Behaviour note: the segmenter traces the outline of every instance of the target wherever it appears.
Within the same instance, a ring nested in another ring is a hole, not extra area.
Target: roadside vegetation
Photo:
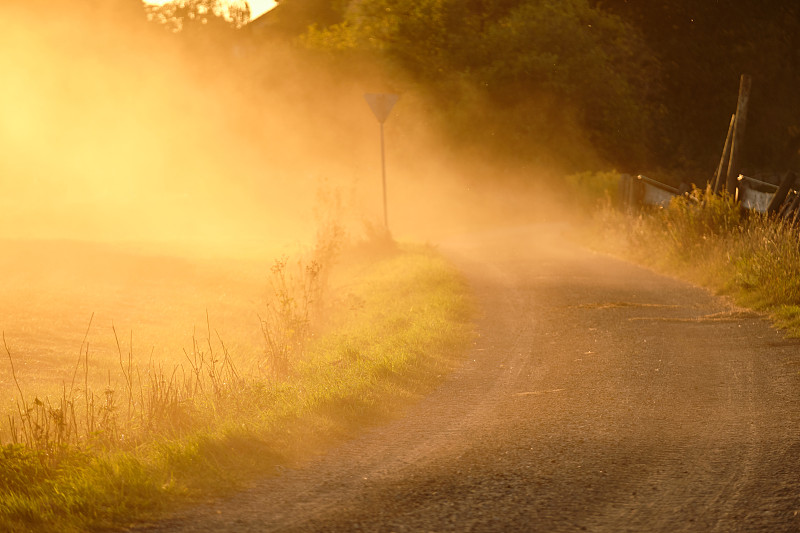
[[[309,221],[298,218],[317,178],[360,185],[359,197],[372,198],[373,140],[362,120],[368,112],[361,95],[368,91],[403,94],[388,128],[398,189],[425,180],[424,196],[406,190],[415,224],[435,226],[456,206],[473,225],[488,204],[501,203],[508,184],[536,193],[498,210],[503,221],[538,210],[546,192],[565,188],[551,176],[597,168],[662,169],[677,175],[715,166],[741,73],[754,77],[743,169],[798,168],[800,141],[798,5],[745,0],[729,5],[681,0],[648,3],[617,0],[284,0],[258,24],[244,1],[182,0],[144,5],[138,0],[80,0],[58,4],[41,0],[8,0],[0,6],[7,86],[0,89],[0,144],[9,147],[0,157],[0,234],[14,238],[182,239],[195,243],[283,231],[305,235]],[[3,384],[16,400],[0,409],[0,530],[75,530],[121,524],[242,486],[251,476],[271,473],[347,436],[352,429],[384,419],[434,384],[470,341],[469,308],[464,284],[432,250],[378,241],[341,255],[333,270],[337,238],[325,238],[310,257],[277,259],[264,273],[270,298],[253,330],[263,341],[263,352],[248,353],[214,328],[214,308],[185,351],[167,359],[134,353],[133,338],[115,330],[116,356],[100,361],[87,336],[57,391],[33,389],[20,366],[25,349],[3,337],[0,354],[11,369]],[[688,278],[769,314],[800,335],[797,228],[744,214],[726,200],[697,189],[665,210],[627,213],[612,207],[618,174],[589,172],[569,176],[567,204],[593,213],[592,242],[603,249]],[[156,292],[146,319],[174,328],[166,292]],[[477,202],[438,203],[437,184],[450,194],[451,190],[485,190]],[[411,204],[423,198],[436,206],[429,220]],[[85,309],[67,309],[58,320],[84,320]],[[66,279],[53,281],[91,298],[92,294]],[[35,278],[33,294],[46,294],[47,285]],[[46,298],[41,313],[53,312],[54,303]]]
[[[619,174],[610,172],[573,176],[568,179],[583,191],[592,190],[596,193],[589,223],[583,223],[582,238],[597,249],[627,258],[669,274],[684,278],[731,298],[736,304],[769,314],[775,324],[794,336],[800,336],[800,229],[793,222],[743,210],[728,196],[715,195],[708,189],[694,189],[687,195],[675,197],[667,208],[627,211],[614,203]],[[585,207],[591,204],[589,196],[584,196]],[[584,187],[586,181],[593,182],[593,188]]]
[[[402,407],[433,387],[458,359],[471,339],[470,310],[465,285],[447,263],[428,247],[396,246],[389,241],[353,249],[341,256],[341,268],[327,273],[332,288],[322,298],[323,271],[331,265],[278,260],[270,273],[273,298],[261,318],[265,342],[260,371],[246,372],[236,366],[244,354],[230,353],[211,328],[187,352],[188,363],[170,368],[156,362],[138,367],[120,347],[119,378],[100,390],[91,389],[92,364],[87,361],[88,346],[82,349],[72,378],[57,399],[17,387],[17,408],[7,419],[11,437],[0,448],[0,531],[75,531],[119,525],[153,516],[181,504],[202,501],[242,486],[254,476],[274,474],[351,435],[354,429],[390,418]],[[16,355],[5,346],[6,363],[14,365]]]

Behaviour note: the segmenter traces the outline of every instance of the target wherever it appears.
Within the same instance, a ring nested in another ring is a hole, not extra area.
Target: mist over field
[[[0,247],[0,297],[5,305],[0,324],[16,366],[0,365],[0,391],[6,400],[17,395],[15,376],[27,393],[52,394],[75,380],[76,363],[91,360],[94,390],[120,382],[120,361],[130,356],[137,364],[185,364],[198,343],[224,342],[243,370],[258,372],[263,365],[264,343],[260,323],[269,293],[269,274],[275,258],[303,256],[331,226],[341,227],[350,243],[384,234],[379,125],[363,97],[366,92],[395,92],[401,96],[385,125],[389,230],[396,239],[425,242],[501,220],[514,221],[551,216],[540,185],[552,165],[496,157],[476,144],[465,145],[446,139],[442,106],[408,77],[362,61],[340,65],[290,44],[226,26],[169,32],[130,6],[88,3],[56,8],[35,2],[6,5],[0,21],[0,63],[6,82],[0,88]]]
[[[366,225],[382,224],[378,125],[363,99],[364,92],[384,90],[401,92],[401,99],[386,125],[390,226],[396,233],[420,236],[433,227],[454,227],[480,214],[472,190],[487,183],[512,182],[518,169],[493,168],[484,154],[447,146],[429,115],[436,107],[404,80],[390,81],[378,73],[360,80],[282,43],[258,44],[244,30],[223,34],[219,43],[198,42],[180,43],[180,37],[121,18],[76,9],[43,16],[40,10],[19,8],[14,17],[3,17],[3,67],[7,81],[0,90],[3,193],[0,231],[5,238],[83,239],[123,243],[157,243],[198,251],[218,247],[240,254],[313,239],[323,206],[317,198],[320,191],[337,191],[344,205],[341,214],[356,234]],[[527,180],[541,170],[530,166],[524,169]]]
[[[797,227],[743,214],[736,201],[704,187],[717,168],[742,74],[753,81],[744,136],[737,136],[735,172],[757,177],[762,187],[800,168],[800,7],[787,2],[663,0],[281,0],[267,13],[268,0],[3,0],[0,4],[0,498],[0,531],[80,531],[119,528],[200,500],[205,510],[179,522],[214,528],[208,516],[235,528],[256,515],[293,524],[345,524],[354,510],[364,530],[411,527],[411,514],[433,514],[418,529],[479,528],[520,530],[541,519],[542,529],[617,524],[680,524],[674,503],[685,494],[688,515],[723,529],[747,507],[766,524],[780,517],[751,495],[766,495],[796,522],[795,502],[784,498],[791,484],[793,423],[795,384],[785,363],[794,345],[773,343],[763,321],[670,278],[574,246],[564,232],[604,224],[606,244],[654,267],[682,259],[682,268],[729,290],[747,291],[759,305],[783,305],[783,321],[797,325]],[[619,192],[636,201],[631,178],[639,173],[665,184],[696,185],[665,209],[619,208]],[[286,472],[377,423],[382,425],[365,446],[355,439],[350,468],[330,453],[333,464],[282,487]],[[278,472],[277,487],[222,511],[208,500]],[[398,98],[382,126],[364,96],[376,93]],[[421,408],[384,434],[383,424],[414,404]],[[753,483],[775,478],[784,483],[779,496]]]
[[[11,249],[35,251],[7,253],[5,280],[24,272],[32,289],[51,267],[93,279],[119,275],[129,291],[148,276],[164,281],[157,258],[212,257],[251,261],[245,268],[264,271],[273,257],[312,246],[318,231],[334,221],[355,241],[381,232],[383,217],[379,126],[362,97],[369,92],[395,93],[401,96],[385,125],[389,231],[397,238],[423,242],[484,226],[551,218],[574,206],[557,202],[550,190],[560,190],[564,173],[605,168],[633,171],[645,169],[711,168],[728,115],[725,99],[714,94],[746,68],[757,74],[751,132],[794,132],[791,112],[765,124],[780,109],[789,109],[783,84],[770,87],[775,106],[765,106],[765,85],[775,78],[771,62],[755,67],[756,48],[779,52],[790,41],[747,34],[752,45],[719,64],[719,77],[711,84],[701,66],[684,68],[685,80],[676,86],[674,65],[685,65],[692,47],[674,41],[657,20],[684,25],[678,0],[651,11],[612,2],[600,5],[582,0],[566,2],[426,2],[404,9],[400,0],[332,4],[286,1],[255,21],[246,3],[185,2],[148,5],[133,0],[83,1],[60,7],[37,1],[5,3],[0,21],[0,68],[5,76],[0,92],[0,235]],[[791,164],[796,135],[778,142],[748,144],[751,165]],[[758,22],[788,37],[797,12],[778,7],[758,13]],[[63,286],[85,300],[78,321],[84,323],[95,290],[67,280]],[[703,29],[714,20],[714,8],[692,7],[687,20]],[[714,58],[724,53],[725,32],[701,34]],[[748,2],[724,13],[732,28],[748,20]],[[702,128],[692,122],[698,113],[682,112],[699,99],[705,121]],[[164,267],[180,279],[181,268]],[[794,61],[783,72],[795,77]]]
[[[2,57],[9,81],[2,89],[3,143],[8,148],[3,159],[3,232],[6,237],[64,238],[127,242],[134,241],[182,242],[189,245],[266,243],[307,238],[312,230],[309,199],[313,199],[322,152],[330,149],[317,144],[315,163],[302,165],[302,147],[291,144],[304,136],[304,109],[296,108],[295,114],[271,112],[253,101],[253,93],[238,80],[219,76],[232,66],[210,59],[220,70],[210,77],[194,70],[193,60],[180,55],[166,37],[119,33],[75,12],[71,18],[45,21],[31,14],[26,23],[4,17],[3,46],[13,52]]]
[[[402,97],[386,124],[390,227],[395,234],[426,238],[424,230],[462,227],[493,212],[524,214],[531,201],[522,201],[519,186],[540,196],[543,182],[558,182],[562,173],[609,167],[632,172],[713,169],[727,124],[739,74],[747,72],[755,78],[746,165],[756,170],[791,164],[797,153],[790,82],[777,82],[775,64],[760,57],[787,57],[782,78],[797,76],[791,47],[795,8],[776,6],[751,15],[751,2],[743,0],[724,13],[676,0],[650,10],[617,2],[471,2],[461,4],[438,0],[405,8],[401,0],[304,4],[288,0],[255,21],[246,2],[181,2],[157,7],[134,0],[84,1],[61,7],[38,1],[5,3],[2,36],[4,84],[0,92],[0,179],[3,187],[0,234],[7,237],[95,239],[120,242],[154,242],[256,251],[271,243],[308,242],[315,232],[314,199],[322,188],[339,190],[354,232],[382,220],[378,126],[362,98],[365,92],[393,92]],[[727,35],[749,21],[765,31],[748,32],[740,49],[727,50]],[[692,62],[693,42],[703,45],[714,69]],[[671,28],[687,26],[689,41],[672,39]],[[712,24],[718,14],[725,27]]]

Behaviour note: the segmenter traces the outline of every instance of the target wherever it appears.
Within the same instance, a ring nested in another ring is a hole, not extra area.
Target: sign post
[[[383,194],[384,222],[387,231],[388,229],[387,198],[386,185],[385,153],[384,142],[384,132],[383,125],[390,113],[393,107],[399,99],[399,95],[386,93],[366,93],[364,97],[378,121],[380,126],[381,161]]]

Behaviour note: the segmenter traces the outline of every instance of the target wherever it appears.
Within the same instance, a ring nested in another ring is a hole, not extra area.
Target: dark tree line
[[[599,6],[628,20],[640,29],[649,48],[655,51],[659,59],[663,96],[652,105],[663,105],[667,112],[661,139],[660,158],[678,157],[707,169],[712,165],[721,147],[730,115],[734,112],[739,75],[752,75],[753,83],[745,146],[745,163],[752,170],[798,168],[800,144],[800,57],[800,4],[793,2],[763,2],[759,0],[740,0],[725,2],[700,2],[688,0],[671,0],[664,2],[639,2],[624,0],[600,0]]]
[[[571,109],[597,146],[613,161],[623,166],[659,166],[703,171],[714,168],[736,100],[739,75],[751,74],[753,87],[744,163],[755,169],[797,167],[800,144],[800,10],[800,4],[791,2],[670,0],[659,2],[616,0],[282,0],[274,15],[280,30],[293,37],[304,33],[303,43],[341,56],[365,54],[410,74],[435,93],[444,90],[451,99],[454,79],[484,93],[499,115],[510,107],[518,107],[516,127],[523,132],[537,106],[526,107],[523,102],[546,94],[555,105]]]
[[[800,4],[792,2],[667,0],[660,2],[625,0],[282,0],[270,14],[269,37],[319,52],[337,68],[366,63],[379,66],[390,76],[402,76],[439,103],[444,122],[452,125],[452,136],[474,144],[495,143],[498,148],[524,153],[526,146],[552,137],[553,124],[574,124],[612,163],[631,170],[657,166],[709,172],[715,167],[735,101],[740,74],[752,75],[753,86],[743,158],[746,170],[800,168]],[[243,0],[181,0],[145,8],[139,0],[76,0],[67,6],[42,0],[7,0],[0,9],[23,9],[57,21],[60,11],[83,9],[102,27],[101,21],[126,20],[152,28],[164,28],[188,49],[201,48],[200,60],[246,36],[233,31],[250,21],[249,5]],[[102,38],[117,38],[108,30]]]
[[[350,2],[341,12],[341,20],[333,25],[312,27],[301,40],[309,47],[353,55],[369,55],[408,75],[438,99],[456,133],[477,145],[491,144],[524,155],[532,143],[554,138],[565,144],[564,136],[547,130],[577,128],[583,129],[590,141],[611,159],[626,158],[632,165],[643,162],[650,150],[650,124],[658,118],[659,110],[648,107],[659,75],[655,61],[636,26],[583,0],[366,0]]]

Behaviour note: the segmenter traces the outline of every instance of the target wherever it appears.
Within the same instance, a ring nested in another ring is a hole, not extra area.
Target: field
[[[21,388],[29,393],[59,395],[63,385],[70,386],[79,356],[88,346],[91,386],[98,391],[120,379],[120,348],[126,363],[130,352],[134,363],[145,364],[151,359],[170,366],[185,363],[193,348],[193,339],[206,339],[209,323],[214,339],[219,335],[241,366],[250,367],[263,355],[263,342],[258,315],[266,304],[267,280],[270,264],[267,259],[216,259],[186,256],[173,256],[110,245],[70,241],[4,241],[0,258],[0,297],[3,307],[0,323]],[[0,393],[5,407],[17,393],[6,356],[0,368]]]
[[[3,328],[7,350],[2,372],[4,446],[0,480],[0,529],[27,531],[68,531],[124,524],[234,489],[254,476],[275,473],[275,467],[301,462],[361,428],[397,414],[406,404],[432,388],[462,355],[471,338],[470,309],[464,283],[436,253],[426,247],[365,246],[342,255],[336,269],[326,272],[292,260],[218,258],[156,254],[129,248],[73,242],[7,242],[2,264]],[[302,286],[329,275],[324,296],[312,306]],[[284,366],[276,366],[276,349],[288,358]],[[271,348],[265,339],[267,331],[277,343]]]

